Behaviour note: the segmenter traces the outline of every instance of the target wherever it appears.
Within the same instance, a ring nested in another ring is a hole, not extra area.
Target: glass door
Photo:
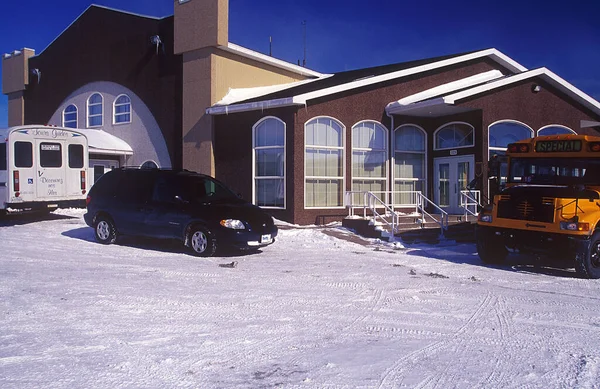
[[[460,195],[462,190],[465,190],[468,184],[474,177],[474,156],[468,155],[464,156],[437,158],[434,161],[434,202],[448,213],[453,214],[463,214],[464,210],[460,205]]]

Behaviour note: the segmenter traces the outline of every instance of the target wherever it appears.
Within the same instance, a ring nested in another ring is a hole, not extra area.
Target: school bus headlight
[[[480,214],[479,216],[479,220],[480,222],[484,222],[491,223],[493,220],[493,218],[491,214]]]
[[[577,231],[589,231],[589,223],[569,222],[560,222],[560,230]]]

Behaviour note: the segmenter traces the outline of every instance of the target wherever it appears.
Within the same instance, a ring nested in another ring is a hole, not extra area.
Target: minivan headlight
[[[245,226],[243,222],[239,220],[235,219],[225,219],[220,221],[220,224],[224,227],[232,229],[239,230],[245,229]]]

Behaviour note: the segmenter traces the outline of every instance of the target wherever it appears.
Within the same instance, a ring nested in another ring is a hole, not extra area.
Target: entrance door
[[[466,155],[468,156],[447,157],[434,159],[434,199],[435,203],[447,212],[451,214],[464,214],[464,208],[460,207],[460,196],[461,190],[465,190],[468,184],[474,177],[474,155]]]

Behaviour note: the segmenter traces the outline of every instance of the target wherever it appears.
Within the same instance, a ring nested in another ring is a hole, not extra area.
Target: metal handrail
[[[445,236],[444,235],[444,231],[448,229],[449,221],[449,214],[444,210],[421,193],[419,191],[419,204],[418,206],[422,216],[421,220],[424,225],[425,221],[425,215],[430,217],[434,221],[440,225],[441,237]],[[428,212],[423,205],[424,202],[432,206],[439,211],[441,216],[439,221]]]
[[[415,207],[415,212],[420,214],[420,222],[422,226],[426,223],[426,217],[440,225],[442,239],[444,235],[444,231],[448,229],[449,221],[449,213],[433,202],[419,191],[383,191],[379,192],[361,191],[346,191],[345,196],[345,205],[349,210],[349,216],[355,216],[355,208],[363,208],[363,218],[368,219],[367,211],[370,211],[370,215],[374,223],[379,219],[391,228],[392,237],[396,231],[399,220],[399,216],[395,209],[397,207]],[[414,199],[414,203],[393,204],[389,205],[378,197],[375,193],[382,193],[388,198],[394,199],[394,195],[411,195],[410,199]],[[429,205],[439,211],[440,216],[439,220],[431,214],[424,208]],[[354,201],[356,194],[361,196],[362,200],[357,203]],[[392,219],[391,223],[383,217],[391,215]],[[377,209],[384,209],[387,214],[383,215]]]
[[[465,210],[464,215],[466,221],[468,221],[468,216],[469,214],[473,216],[477,217],[479,212],[478,211],[480,207],[482,207],[480,200],[481,194],[479,190],[461,190],[460,195],[460,206]],[[471,211],[470,206],[474,207],[475,211]]]
[[[397,231],[398,219],[398,215],[394,212],[392,208],[386,204],[384,202],[371,192],[366,192],[367,200],[369,204],[369,209],[373,215],[372,217],[373,223],[377,223],[377,218],[379,218],[390,228],[391,232],[391,238],[392,242],[395,238],[395,234]],[[387,211],[385,215],[382,216],[377,210],[376,203],[377,203]],[[388,216],[389,214],[391,217],[391,223],[384,217],[384,216]]]

